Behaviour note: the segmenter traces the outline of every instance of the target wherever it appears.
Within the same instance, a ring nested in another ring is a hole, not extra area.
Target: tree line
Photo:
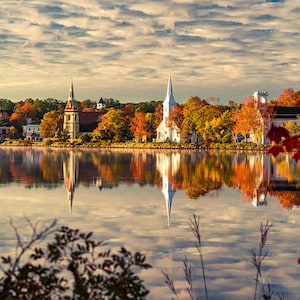
[[[263,134],[262,123],[262,118],[272,115],[272,106],[300,106],[300,91],[295,91],[291,88],[283,90],[280,96],[268,102],[267,109],[262,113],[259,109],[259,103],[251,96],[245,97],[245,101],[240,104],[230,100],[227,105],[219,105],[211,104],[207,101],[196,96],[192,96],[183,104],[179,104],[174,107],[168,119],[169,126],[176,126],[180,131],[182,141],[189,141],[193,135],[195,140],[202,140],[207,143],[216,141],[226,143],[236,140],[241,136],[247,137],[251,132],[258,142]],[[152,101],[136,103],[121,103],[117,100],[110,98],[104,100],[105,106],[98,111],[96,101],[88,100],[76,101],[78,110],[84,112],[99,111],[98,125],[93,132],[84,134],[80,138],[84,141],[123,141],[135,139],[137,141],[150,141],[156,137],[156,129],[162,120],[163,114],[163,108],[162,101]],[[65,102],[51,98],[42,100],[38,99],[34,100],[30,98],[15,103],[6,99],[0,99],[0,111],[12,111],[10,118],[0,117],[0,126],[10,126],[10,138],[21,138],[22,126],[26,124],[26,120],[30,118],[32,124],[41,124],[41,133],[44,138],[58,137],[67,139],[67,134],[62,131]],[[285,125],[290,132],[296,133],[300,131],[297,125],[292,122],[289,122]]]

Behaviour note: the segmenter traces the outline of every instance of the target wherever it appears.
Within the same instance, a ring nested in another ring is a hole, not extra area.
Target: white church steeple
[[[78,137],[79,133],[79,114],[75,104],[75,98],[74,93],[73,82],[71,79],[68,97],[64,113],[64,118],[63,129],[67,131],[69,133],[70,139],[75,139]]]
[[[166,97],[163,104],[163,121],[167,123],[167,119],[173,108],[177,104],[173,95],[173,89],[172,84],[171,75],[170,73],[169,77]]]
[[[180,132],[176,125],[174,124],[169,124],[168,120],[171,112],[172,112],[174,106],[178,105],[177,104],[174,97],[173,92],[172,82],[171,78],[171,74],[170,73],[169,77],[166,97],[163,103],[163,118],[160,124],[157,128],[157,141],[159,142],[163,142],[167,141],[172,142],[179,142],[180,140]]]

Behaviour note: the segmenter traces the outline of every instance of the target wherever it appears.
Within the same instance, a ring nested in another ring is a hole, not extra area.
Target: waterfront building
[[[80,134],[86,133],[90,133],[96,128],[99,121],[99,117],[100,117],[102,113],[98,111],[84,112],[80,112],[76,106],[74,92],[73,81],[71,80],[68,98],[64,112],[64,118],[63,129],[67,131],[69,135],[71,140],[78,138]]]

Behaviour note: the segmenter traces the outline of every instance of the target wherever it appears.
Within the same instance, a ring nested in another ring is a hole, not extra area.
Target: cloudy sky
[[[6,98],[17,101],[31,97],[42,99],[51,97],[63,100],[67,98],[71,78],[73,79],[76,99],[80,101],[87,99],[97,100],[101,97],[118,99],[122,102],[133,101],[164,100],[166,91],[168,77],[171,72],[175,99],[180,103],[184,103],[192,94],[204,99],[217,96],[223,104],[231,99],[239,102],[256,90],[268,90],[270,99],[278,96],[284,88],[291,87],[295,90],[300,90],[299,38],[300,18],[300,2],[293,0],[238,0],[234,1],[224,0],[151,0],[80,0],[0,0],[0,98]]]

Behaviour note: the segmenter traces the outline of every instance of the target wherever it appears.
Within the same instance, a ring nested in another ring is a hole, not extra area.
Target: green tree
[[[65,106],[65,102],[60,101],[56,99],[50,98],[48,98],[44,100],[40,100],[38,99],[34,100],[33,105],[35,109],[36,119],[37,120],[39,121],[43,119],[45,113],[52,111],[58,111],[62,114],[63,114]]]
[[[59,141],[64,142],[68,141],[70,138],[70,136],[67,130],[60,130],[58,129],[55,133],[54,137],[58,139]]]
[[[13,111],[14,109],[15,103],[8,99],[0,99],[0,110],[9,110]]]

